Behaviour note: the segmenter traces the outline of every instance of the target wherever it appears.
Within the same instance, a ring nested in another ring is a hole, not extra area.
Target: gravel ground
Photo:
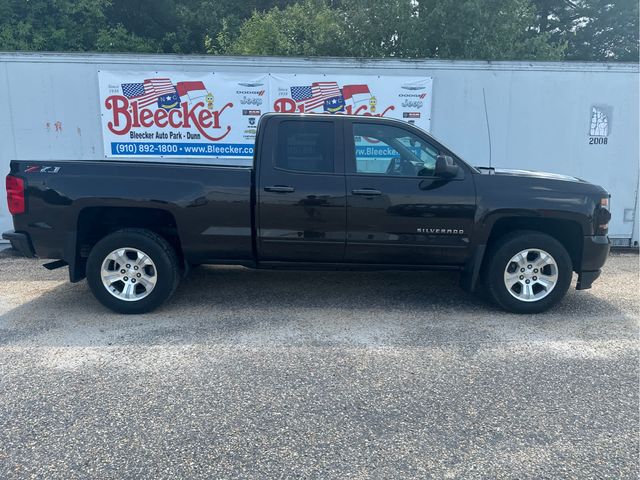
[[[36,261],[0,254],[0,478],[387,478],[598,478],[639,478],[639,286],[638,255],[612,255],[600,280],[587,292],[572,291],[554,311],[536,316],[516,316],[496,310],[479,297],[459,291],[455,274],[426,272],[330,273],[254,271],[229,267],[203,267],[192,272],[168,306],[145,316],[119,316],[106,311],[90,294],[85,282],[73,285],[66,282],[66,269],[48,272]]]

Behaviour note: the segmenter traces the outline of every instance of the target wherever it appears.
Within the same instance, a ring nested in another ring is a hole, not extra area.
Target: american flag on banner
[[[136,101],[141,108],[157,102],[158,98],[162,95],[176,93],[176,89],[168,78],[159,78],[155,79],[146,79],[141,83],[128,83],[122,84],[122,91],[124,96],[131,100]]]
[[[291,94],[292,98],[296,103],[304,105],[304,110],[307,111],[311,110],[323,105],[325,100],[342,95],[336,82],[315,82],[310,86],[291,86]]]

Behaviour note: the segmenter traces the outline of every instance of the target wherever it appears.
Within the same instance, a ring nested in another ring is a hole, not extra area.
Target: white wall
[[[308,59],[240,57],[185,57],[166,55],[37,54],[0,54],[0,171],[7,172],[10,159],[38,160],[59,159],[104,159],[99,108],[97,70],[146,70],[233,71],[284,73],[361,73],[384,75],[426,75],[434,77],[432,133],[473,165],[489,165],[489,139],[486,116],[489,120],[493,166],[542,170],[574,175],[604,186],[612,195],[611,236],[639,239],[633,223],[623,221],[624,209],[637,209],[639,145],[639,64],[616,64],[537,62],[399,61],[395,60],[363,61],[348,59]],[[610,115],[610,131],[606,145],[589,145],[589,125],[592,106],[603,106]],[[0,202],[0,231],[12,228],[3,189]],[[61,131],[56,131],[55,123],[60,121]]]

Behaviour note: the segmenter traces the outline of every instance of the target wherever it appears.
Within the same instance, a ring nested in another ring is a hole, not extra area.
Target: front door
[[[441,154],[452,155],[434,141],[416,129],[371,121],[354,120],[345,126],[346,147],[347,211],[347,238],[346,261],[386,264],[463,264],[471,253],[469,238],[472,232],[476,203],[474,182],[468,167],[455,160],[462,168],[457,178],[445,179],[434,176],[436,157]]]
[[[346,240],[346,211],[344,163],[342,144],[342,126],[338,119],[329,117],[327,119],[273,118],[267,124],[258,169],[257,200],[258,204],[257,217],[259,259],[266,261],[321,262],[343,262]]]

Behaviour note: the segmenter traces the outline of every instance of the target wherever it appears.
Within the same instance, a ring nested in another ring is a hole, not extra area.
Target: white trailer
[[[135,72],[153,71],[203,73],[271,74],[314,73],[327,75],[374,75],[393,81],[394,76],[422,76],[433,78],[430,132],[473,165],[540,170],[577,176],[604,186],[612,195],[610,232],[614,245],[627,246],[638,243],[638,228],[640,171],[639,166],[639,67],[637,63],[518,62],[366,60],[326,58],[236,57],[108,54],[0,53],[0,128],[3,140],[0,144],[0,167],[7,173],[9,160],[109,160],[104,149],[98,76],[100,70]],[[11,223],[3,190],[0,202],[0,231],[10,229]],[[186,159],[146,158],[155,161],[190,161]]]

